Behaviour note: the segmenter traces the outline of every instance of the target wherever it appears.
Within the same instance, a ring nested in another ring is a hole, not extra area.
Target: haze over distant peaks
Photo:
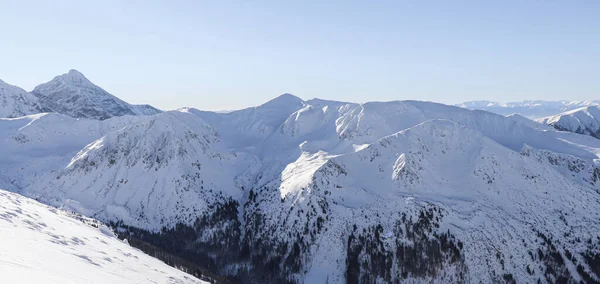
[[[566,100],[556,101],[530,100],[526,100],[518,102],[513,102],[503,103],[481,100],[483,101],[470,101],[455,105],[457,106],[470,109],[478,109],[492,112],[503,115],[519,114],[530,119],[534,119],[549,116],[579,108],[586,106],[600,105],[600,101],[570,101]]]

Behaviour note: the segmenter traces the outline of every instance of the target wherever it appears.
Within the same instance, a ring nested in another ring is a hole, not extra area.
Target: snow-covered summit
[[[203,111],[192,108],[183,108],[179,111],[189,112],[197,115],[216,129],[224,139],[225,143],[229,143],[231,147],[257,146],[270,135],[275,132],[290,115],[305,106],[304,101],[298,97],[285,93],[261,105],[224,113],[219,112]]]
[[[0,118],[11,118],[48,111],[40,105],[37,98],[31,94],[18,87],[11,85],[0,80]]]
[[[300,98],[296,96],[289,93],[284,93],[269,101],[257,107],[258,108],[265,108],[286,107],[301,106],[303,102],[304,101]]]
[[[54,80],[59,80],[64,82],[68,84],[73,84],[82,86],[87,85],[93,85],[93,83],[86,78],[82,73],[74,69],[70,69],[68,73],[60,75],[55,77]]]
[[[112,95],[90,81],[80,72],[76,70],[70,70],[68,73],[57,76],[50,81],[36,87],[31,93],[39,99],[41,105],[53,111],[78,118],[106,119],[115,116],[148,114],[146,115],[159,113],[161,111],[149,106],[139,106],[131,105]]]

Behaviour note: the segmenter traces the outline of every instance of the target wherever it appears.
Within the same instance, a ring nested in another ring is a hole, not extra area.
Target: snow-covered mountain
[[[587,135],[600,139],[600,107],[596,106],[589,106],[562,113],[552,116],[539,119],[536,122],[549,125],[557,129],[557,130],[566,131]]]
[[[483,110],[503,115],[519,114],[530,119],[536,119],[544,117],[556,115],[563,112],[569,111],[583,107],[600,105],[600,101],[542,101],[538,100],[534,101],[527,100],[525,101],[517,102],[501,103],[489,101],[471,101],[458,104],[457,106],[469,109],[476,109]]]
[[[42,107],[39,103],[37,98],[31,94],[18,87],[10,85],[1,80],[0,81],[0,117],[11,118],[44,112],[49,110]]]
[[[119,235],[140,247],[174,254],[235,282],[271,283],[287,281],[311,283],[436,282],[589,282],[600,281],[600,164],[600,139],[552,129],[519,116],[506,117],[488,112],[419,101],[376,102],[356,104],[315,99],[308,101],[286,94],[257,107],[225,113],[216,113],[187,108],[150,116],[123,116],[104,120],[74,119],[56,114],[36,115],[12,119],[0,119],[0,132],[5,138],[0,145],[0,185],[54,206],[61,206],[107,222],[118,228]]]
[[[48,201],[59,196],[63,199],[76,200],[79,208],[85,208],[89,213],[104,220],[121,220],[136,227],[157,229],[181,222],[191,224],[201,212],[206,212],[209,205],[218,202],[226,202],[233,198],[238,201],[243,192],[235,187],[236,168],[245,164],[236,155],[223,150],[219,140],[219,135],[206,123],[194,115],[178,112],[167,112],[152,116],[144,117],[117,131],[111,132],[91,142],[72,157],[66,167],[62,168],[50,179],[51,183],[43,179],[37,185],[31,186],[37,190],[29,194]]]
[[[207,283],[163,263],[120,241],[109,228],[95,220],[61,211],[16,194],[0,190],[0,263],[1,278],[3,283]]]
[[[130,115],[153,115],[161,111],[148,105],[131,105],[114,96],[92,83],[81,73],[76,70],[71,70],[67,73],[56,77],[50,81],[36,87],[31,93],[38,98],[41,105],[55,112],[78,118],[106,119],[117,116]]]

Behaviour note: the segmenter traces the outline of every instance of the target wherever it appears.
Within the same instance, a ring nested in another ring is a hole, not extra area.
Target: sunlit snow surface
[[[46,206],[35,201],[0,189],[0,245],[0,283],[178,283],[205,283],[135,249],[117,239],[109,229],[102,224],[97,228],[91,224],[99,225],[94,220],[75,216],[60,210]]]

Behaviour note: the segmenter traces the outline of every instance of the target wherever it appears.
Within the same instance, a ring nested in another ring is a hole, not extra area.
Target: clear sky
[[[600,1],[559,0],[445,1],[354,1],[350,0],[302,1],[287,0],[257,1],[132,1],[54,1],[0,0],[0,79],[30,91],[34,86],[75,68],[109,92],[131,103],[149,103],[165,110],[185,106],[215,110],[239,108],[259,104],[285,92],[307,99],[315,97],[356,102],[413,99],[453,103],[469,100],[508,101],[530,99],[556,100],[561,99],[583,100],[600,99]]]

